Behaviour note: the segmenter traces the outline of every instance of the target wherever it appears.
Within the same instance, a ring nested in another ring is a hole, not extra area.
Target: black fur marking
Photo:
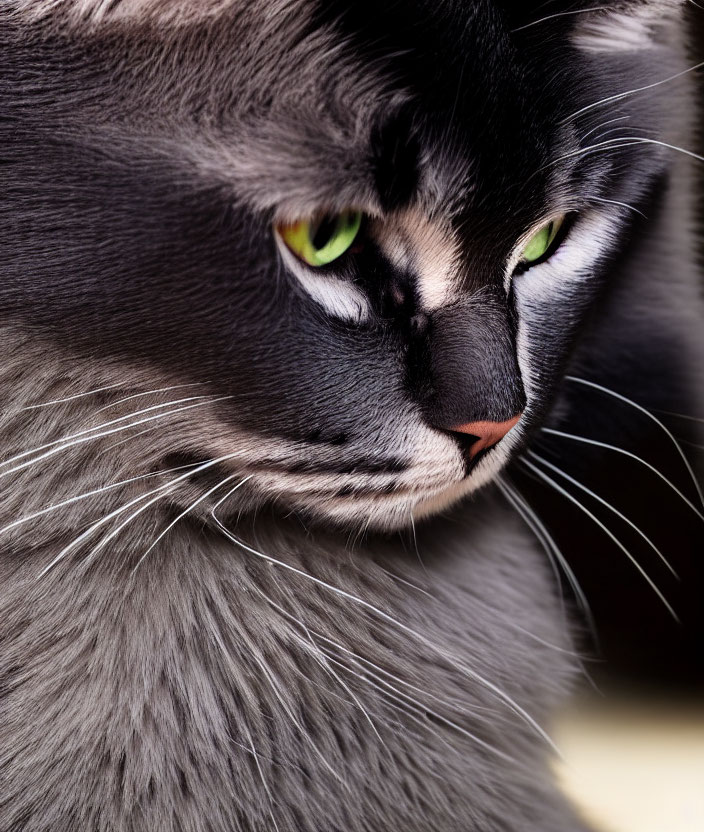
[[[372,133],[371,142],[375,184],[385,211],[390,211],[401,208],[411,200],[417,189],[419,176],[418,164],[419,144],[413,128],[413,120],[410,105],[391,119],[385,121]]]

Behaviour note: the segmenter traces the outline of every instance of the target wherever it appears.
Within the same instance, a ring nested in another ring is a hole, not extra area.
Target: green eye
[[[529,241],[523,251],[521,262],[525,264],[533,264],[542,259],[546,258],[557,238],[565,222],[565,216],[563,215],[545,224]]]
[[[327,265],[342,256],[353,244],[358,234],[362,220],[362,213],[355,211],[346,211],[336,215],[325,214],[311,221],[300,221],[292,224],[276,226],[276,230],[289,248],[308,265],[315,267]]]

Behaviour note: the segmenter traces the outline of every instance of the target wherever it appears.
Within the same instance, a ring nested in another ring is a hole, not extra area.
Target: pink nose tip
[[[519,414],[508,420],[500,422],[488,421],[479,421],[464,424],[453,428],[453,432],[458,432],[473,435],[477,437],[477,441],[473,444],[470,450],[470,458],[474,458],[479,452],[495,445],[519,422],[522,414]]]

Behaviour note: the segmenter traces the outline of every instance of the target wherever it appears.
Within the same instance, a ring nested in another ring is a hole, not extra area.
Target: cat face
[[[209,407],[182,416],[179,431],[162,427],[134,443],[135,455],[158,459],[177,453],[216,459],[229,476],[248,478],[235,497],[239,511],[267,500],[333,523],[393,528],[444,506],[493,478],[544,420],[579,332],[627,236],[630,216],[657,184],[662,158],[669,108],[678,108],[672,86],[625,94],[661,82],[679,57],[668,53],[666,33],[674,3],[614,4],[614,11],[555,10],[553,20],[536,23],[535,8],[485,0],[474,4],[261,2],[194,6],[134,0],[120,4],[15,2],[0,40],[2,76],[9,79],[0,101],[9,124],[3,130],[3,224],[14,232],[4,245],[0,305],[7,332],[30,331],[49,346],[62,373],[99,358],[105,384],[128,394],[187,384]]]

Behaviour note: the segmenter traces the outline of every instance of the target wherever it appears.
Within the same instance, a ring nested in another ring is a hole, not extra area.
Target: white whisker
[[[93,411],[94,415],[105,411],[125,402],[138,398],[157,394],[163,392],[196,386],[203,386],[203,383],[188,383],[168,386],[134,394],[119,399]],[[205,396],[201,396],[200,398],[205,398]]]
[[[360,662],[374,669],[377,673],[395,681],[399,684],[448,708],[468,712],[467,706],[457,703],[450,703],[427,690],[423,689],[397,676],[376,664],[369,659],[358,654],[330,638],[315,630],[305,627],[307,633],[331,645],[337,650],[353,658],[358,663]],[[280,608],[282,613],[298,624],[305,626],[289,613]],[[471,712],[477,712],[484,709],[472,708]],[[411,697],[407,697],[413,701]]]
[[[146,434],[160,427],[158,424],[153,424],[148,427],[134,433],[127,437],[104,447],[95,454],[96,458],[102,456],[115,448],[132,441],[138,437]]]
[[[544,427],[540,429],[545,433],[585,444],[591,445],[613,451],[630,458],[647,468],[655,474],[672,489],[704,523],[704,515],[697,508],[673,483],[651,464],[635,454],[626,450],[610,444],[564,432],[554,429]]]
[[[251,733],[245,723],[243,727],[246,732],[251,749],[255,759],[256,766],[266,792],[270,801],[269,813],[272,819],[276,832],[280,832],[273,813],[273,808],[275,804],[274,800],[264,776],[259,760],[259,756],[256,751]],[[210,631],[216,644],[220,650],[227,663],[234,672],[238,673],[239,669],[233,667],[232,659],[223,642],[219,632],[213,625],[210,629]]]
[[[18,410],[17,412],[23,412],[29,410],[38,409],[86,397],[117,388],[123,386],[122,382],[113,384],[94,389],[86,392],[69,396],[64,398],[53,400],[38,404],[26,406]]]
[[[192,463],[190,464],[148,473],[123,480],[89,491],[54,504],[18,519],[5,526],[0,529],[1,534],[43,515],[57,510],[66,506],[114,489],[145,479],[171,473],[189,468],[194,468],[200,463]]]
[[[426,576],[428,576],[428,571],[421,557],[418,544],[417,534],[413,512],[412,508],[409,514],[410,524],[412,533],[412,537],[414,549],[417,559]]]
[[[557,157],[539,169],[540,171],[545,170],[567,159],[591,155],[602,152],[635,146],[641,143],[638,138],[618,136],[618,137],[591,144],[563,154]]]
[[[137,425],[158,420],[174,414],[211,404],[218,401],[232,398],[231,395],[184,406],[142,419],[127,425],[122,425],[109,430],[91,434],[87,436],[81,436],[77,439],[49,450],[44,453],[6,471],[0,472],[0,478],[4,477],[63,451],[76,446],[102,437],[133,428]],[[53,442],[44,447],[55,446],[57,442]],[[8,463],[1,463],[0,466]],[[25,452],[21,456],[26,456]]]
[[[405,585],[414,590],[425,595],[431,599],[436,600],[434,596],[429,592],[408,580],[405,579],[393,572],[384,568],[377,564],[378,568],[385,574],[393,580]]]
[[[103,428],[122,422],[136,416],[159,409],[173,405],[204,398],[202,395],[198,397],[189,397],[154,405],[100,424],[93,427],[84,429],[75,433],[66,435],[56,440],[36,447],[30,450],[22,452],[0,463],[0,468],[38,452],[72,440]]]
[[[142,555],[132,571],[133,575],[147,556],[178,522],[212,494],[234,478],[237,474],[232,474],[222,480],[194,501],[163,529]],[[228,496],[236,490],[244,485],[254,475],[249,475],[242,480],[235,488],[229,492]]]
[[[656,82],[609,96],[585,106],[565,118],[562,123],[566,123],[595,108],[613,102],[618,101],[643,92],[656,88],[697,70],[704,66],[704,61],[697,63],[697,64],[675,74]]]
[[[265,791],[270,802],[269,812],[274,828],[274,832],[280,832],[274,813],[274,806],[276,805],[274,799],[264,775],[261,765],[259,761],[259,757],[255,749],[252,736],[246,724],[242,724],[247,736],[251,751],[255,760],[255,764]]]
[[[559,750],[544,729],[511,697],[498,687],[471,668],[460,662],[445,651],[412,629],[370,603],[284,562],[256,550],[246,544],[233,535],[217,517],[213,508],[211,515],[223,534],[240,548],[264,560],[294,573],[318,585],[367,609],[412,636],[451,663],[466,676],[493,693],[521,718],[561,757]]]
[[[656,412],[666,415],[676,417],[681,419],[695,422],[700,423],[704,423],[704,418],[687,415],[665,410],[657,409],[656,408]]]
[[[381,694],[385,701],[390,704],[394,702],[398,704],[398,710],[407,717],[413,719],[427,731],[437,738],[455,754],[461,753],[429,725],[428,715],[432,716],[441,723],[453,729],[474,743],[514,766],[518,763],[515,759],[485,742],[472,733],[434,711],[421,703],[415,703],[391,685],[383,680],[376,677],[377,681],[369,677],[374,675],[364,668],[360,668],[361,672],[357,672],[326,651],[324,651],[329,660],[360,680]]]
[[[630,119],[631,116],[625,115],[609,119],[592,128],[582,135],[580,139],[580,144],[584,142],[588,136],[596,132],[607,125],[616,122]]]
[[[327,760],[303,726],[293,713],[285,699],[281,694],[271,671],[265,660],[259,657],[255,651],[250,648],[250,655],[260,669],[267,680],[272,691],[293,724],[298,730],[301,736],[307,739],[308,743],[314,752],[319,758],[325,767],[340,783],[347,790],[349,790],[349,786],[342,777],[332,766]]]
[[[148,504],[133,514],[105,539],[100,542],[89,554],[90,559],[129,522],[146,508],[162,496],[164,492],[170,492],[176,484],[185,479],[220,462],[232,458],[235,454],[230,454],[204,463],[169,482],[131,500],[111,512],[92,525],[85,531],[62,549],[59,553],[39,574],[39,579],[43,576],[65,557],[85,540],[96,530],[134,505],[145,500],[156,493],[157,497],[150,499]]]
[[[334,670],[331,666],[325,654],[315,642],[306,625],[300,620],[286,611],[271,599],[266,596],[262,591],[258,590],[267,602],[280,612],[292,619],[306,632],[307,640],[292,632],[293,636],[299,643],[328,674],[346,691],[363,715],[382,746],[387,747],[369,713],[354,692]]]
[[[607,501],[593,491],[559,468],[541,456],[531,451],[527,451],[527,454],[586,493],[601,504],[611,511],[636,532],[655,552],[674,577],[679,578],[678,574],[669,562],[648,536],[634,523],[626,516]]]
[[[575,505],[599,526],[627,557],[653,590],[675,620],[679,622],[679,618],[672,607],[663,594],[647,573],[623,544],[598,518],[573,496],[539,468],[525,459],[521,459],[522,464]]]
[[[552,536],[540,518],[515,487],[511,486],[502,478],[498,478],[497,485],[509,502],[536,536],[552,564],[559,585],[560,581],[558,565],[565,575],[585,618],[595,645],[599,644],[598,634],[594,617],[588,600],[573,570]]]
[[[654,139],[641,136],[623,136],[622,140],[635,143],[636,144],[648,144],[658,146],[679,152],[698,161],[704,162],[704,156],[673,144]]]
[[[511,30],[511,33],[519,32],[554,19],[572,15],[584,14],[590,12],[609,11],[611,7],[605,6],[590,7],[592,8],[572,10],[554,13]]]
[[[590,196],[589,200],[599,202],[601,203],[614,205],[625,208],[639,215],[647,220],[647,216],[641,211],[633,206],[627,203],[615,200],[608,199],[594,196]]]

